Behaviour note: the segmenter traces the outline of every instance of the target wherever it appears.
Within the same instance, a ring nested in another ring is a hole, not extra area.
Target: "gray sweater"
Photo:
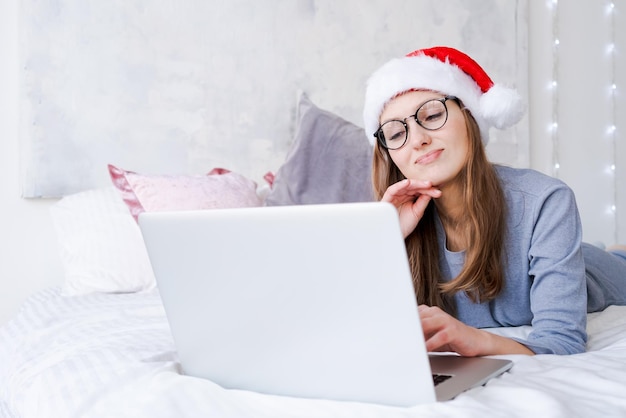
[[[504,247],[505,285],[500,295],[494,300],[480,304],[474,303],[462,293],[455,295],[458,319],[467,324],[479,328],[533,325],[527,340],[518,340],[536,353],[572,354],[585,351],[586,342],[586,318],[588,302],[587,279],[583,254],[581,223],[573,191],[561,181],[529,169],[517,169],[498,166],[497,171],[503,185],[507,207],[507,234]],[[605,280],[601,265],[603,257],[617,258],[604,251],[588,248],[594,260],[596,272],[590,279],[591,283],[589,305],[592,310],[599,310],[614,301],[607,293],[607,286],[602,285]],[[450,280],[460,272],[465,256],[464,252],[451,252],[446,250],[444,229],[438,220],[438,231],[443,279]],[[622,263],[617,271],[621,271],[620,281],[626,272],[626,264]]]

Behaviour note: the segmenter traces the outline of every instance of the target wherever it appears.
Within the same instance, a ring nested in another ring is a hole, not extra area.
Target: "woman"
[[[397,206],[408,254],[427,348],[431,351],[454,351],[466,356],[545,353],[568,354],[584,352],[586,342],[586,314],[613,304],[626,304],[626,252],[617,250],[615,254],[581,243],[581,225],[573,191],[562,182],[529,169],[515,169],[491,164],[485,154],[489,127],[505,128],[517,123],[524,113],[520,98],[514,90],[493,83],[481,67],[468,56],[452,48],[437,47],[416,51],[387,63],[368,79],[364,111],[365,129],[374,146],[373,183],[377,198]],[[533,325],[526,339],[507,338],[480,329],[485,328]]]

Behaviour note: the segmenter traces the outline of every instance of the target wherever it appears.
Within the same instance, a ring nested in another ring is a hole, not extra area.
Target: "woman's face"
[[[469,150],[469,141],[464,114],[455,100],[447,100],[448,118],[445,124],[437,130],[428,130],[419,125],[412,116],[421,105],[430,99],[438,99],[445,96],[431,91],[411,91],[403,94],[393,99],[387,104],[382,113],[380,119],[381,124],[391,120],[405,120],[408,126],[408,137],[406,143],[401,148],[388,151],[393,161],[406,178],[431,181],[434,186],[441,188],[456,178],[466,164]]]

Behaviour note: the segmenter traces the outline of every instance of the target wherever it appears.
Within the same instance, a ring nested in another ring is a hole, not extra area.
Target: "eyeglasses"
[[[442,98],[429,100],[424,103],[416,110],[415,114],[408,117],[403,120],[391,120],[386,122],[381,125],[374,135],[383,147],[390,150],[395,150],[404,146],[408,138],[408,127],[406,120],[413,117],[419,125],[425,129],[431,131],[439,129],[444,126],[448,118],[448,111],[446,101],[451,100],[456,100],[457,98],[453,96],[446,96]]]

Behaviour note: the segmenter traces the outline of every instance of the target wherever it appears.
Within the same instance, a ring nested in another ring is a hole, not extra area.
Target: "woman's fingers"
[[[429,181],[422,181],[405,179],[390,186],[386,191],[381,200],[392,204],[398,209],[402,233],[405,238],[414,230],[422,217],[430,200],[441,196],[441,191],[433,187]]]
[[[414,202],[407,202],[401,205],[398,209],[399,218],[401,231],[404,238],[406,238],[415,228],[422,218],[428,204],[432,198],[428,195],[424,194],[418,197]]]
[[[465,356],[474,356],[479,355],[482,351],[483,337],[480,331],[463,323],[437,307],[431,307],[424,305],[419,305],[419,312],[427,350],[430,351],[450,351],[458,353]]]
[[[383,196],[382,200],[392,203],[396,206],[398,206],[408,201],[414,201],[419,195],[427,195],[436,198],[441,196],[441,191],[438,189],[432,186],[431,182],[405,179],[392,185],[388,188]]]
[[[410,207],[413,212],[413,214],[416,218],[421,219],[429,203],[432,198],[430,195],[422,194],[417,199]]]

